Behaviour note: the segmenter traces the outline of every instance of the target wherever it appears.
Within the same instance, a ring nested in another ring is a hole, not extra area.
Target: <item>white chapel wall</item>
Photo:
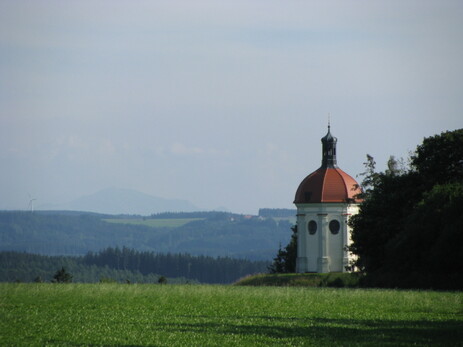
[[[345,272],[345,267],[349,261],[349,256],[344,246],[351,244],[350,229],[347,224],[349,216],[358,212],[358,206],[341,203],[319,203],[317,204],[298,204],[298,217],[297,221],[298,227],[298,249],[297,272]],[[334,220],[339,223],[339,230],[334,229],[334,233],[330,231],[330,222]],[[311,231],[308,224],[312,221],[316,222],[316,231],[313,232],[313,222]]]

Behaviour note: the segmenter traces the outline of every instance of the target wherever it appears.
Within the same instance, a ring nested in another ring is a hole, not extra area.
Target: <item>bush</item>
[[[58,283],[71,283],[72,281],[73,276],[69,273],[66,271],[64,267],[63,267],[59,270],[57,270],[57,271],[53,277],[53,281],[51,282]]]
[[[332,281],[327,283],[327,286],[330,287],[341,288],[345,287],[345,284],[342,278],[340,277],[338,277]]]

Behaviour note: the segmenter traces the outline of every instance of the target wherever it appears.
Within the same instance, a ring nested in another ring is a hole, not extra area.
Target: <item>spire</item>
[[[337,138],[332,136],[330,130],[330,122],[328,119],[328,133],[321,139],[322,145],[322,167],[326,167],[337,168],[336,152],[336,148]]]

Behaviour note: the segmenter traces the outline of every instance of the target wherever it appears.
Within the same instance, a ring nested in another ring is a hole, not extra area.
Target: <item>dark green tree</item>
[[[417,147],[415,154],[411,158],[411,162],[413,169],[420,173],[424,185],[444,184],[450,182],[461,182],[463,177],[463,129],[459,129],[454,131],[449,131],[424,139],[423,143]],[[429,187],[423,187],[427,191]]]
[[[365,274],[365,283],[374,286],[414,288],[459,289],[463,288],[463,283],[459,275],[463,266],[463,238],[461,234],[463,222],[463,128],[450,132],[446,132],[424,140],[411,158],[411,167],[407,169],[392,157],[388,163],[388,169],[384,172],[377,173],[368,166],[365,174],[366,189],[359,213],[351,218],[350,223],[353,229],[351,251],[358,256],[354,265]],[[374,159],[369,159],[366,163],[371,164]]]
[[[367,154],[366,157],[367,157],[366,162],[362,163],[365,167],[365,172],[358,174],[363,178],[361,186],[362,188],[362,192],[358,198],[363,199],[367,197],[371,192],[379,179],[379,175],[376,171],[376,163],[374,159],[371,155]]]
[[[436,185],[428,192],[424,193],[422,198],[403,223],[405,232],[401,233],[389,244],[394,253],[385,260],[385,269],[396,269],[396,282],[400,282],[405,287],[444,289],[463,289],[463,280],[461,274],[463,263],[463,183],[455,183]]]
[[[69,274],[63,266],[60,270],[57,270],[53,277],[53,281],[56,283],[68,283],[72,282],[72,280],[73,276],[70,273]]]
[[[297,248],[297,226],[293,226],[291,229],[293,232],[289,243],[283,250],[280,245],[277,255],[273,260],[273,263],[268,267],[269,273],[294,273],[296,270]]]

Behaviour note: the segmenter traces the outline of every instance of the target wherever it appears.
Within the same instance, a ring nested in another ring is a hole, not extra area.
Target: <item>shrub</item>
[[[69,273],[66,271],[64,267],[60,268],[62,269],[56,271],[55,275],[53,277],[53,281],[51,282],[58,283],[68,283],[72,282],[72,280],[73,276]]]

